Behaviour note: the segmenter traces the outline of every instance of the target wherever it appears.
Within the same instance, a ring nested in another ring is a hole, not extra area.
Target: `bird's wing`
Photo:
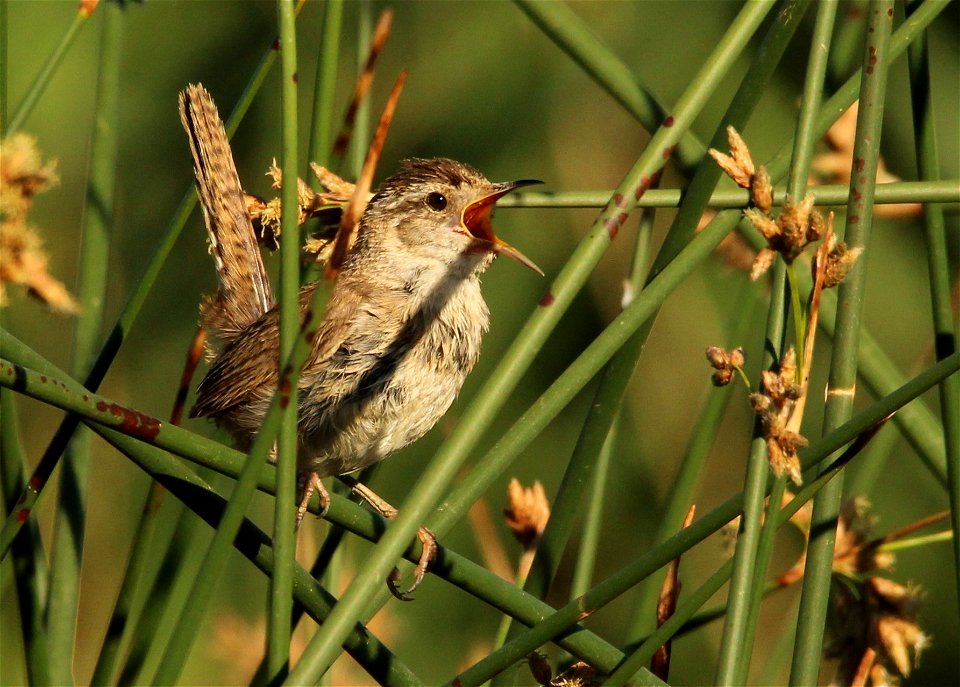
[[[279,348],[279,307],[275,306],[243,331],[220,354],[198,388],[197,400],[189,416],[216,417],[253,400],[259,395],[269,396],[277,386],[277,364]],[[330,299],[322,322],[314,335],[314,345],[305,367],[320,367],[333,355],[349,332],[351,320],[359,304],[359,296],[348,289],[338,289]],[[305,316],[317,284],[309,284],[302,288],[300,294],[300,307],[301,319]]]

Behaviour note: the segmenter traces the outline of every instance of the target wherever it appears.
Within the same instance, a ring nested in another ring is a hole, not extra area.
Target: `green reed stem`
[[[322,35],[318,58],[313,98],[313,110],[308,160],[326,165],[331,151],[333,131],[333,110],[342,26],[343,8],[343,0],[329,0],[325,4],[324,11]],[[303,173],[315,189],[318,182],[309,170]]]
[[[867,9],[869,4],[869,0],[846,0],[841,8],[842,18],[838,25],[834,42],[834,47],[830,54],[829,73],[834,82],[848,78],[854,70],[859,68],[863,50],[863,43],[866,26]]]
[[[911,202],[926,203],[960,203],[960,179],[945,180],[902,181],[878,184],[876,188],[875,204],[890,204]],[[546,192],[522,192],[509,195],[498,201],[498,208],[603,208],[612,194],[609,190],[599,191]],[[678,207],[688,199],[688,189],[650,189],[637,202],[637,208],[656,207]],[[707,200],[706,207],[721,209],[747,207],[750,201],[748,189],[733,189],[713,190]],[[845,203],[849,192],[848,185],[824,185],[816,186],[815,206],[839,205]],[[774,206],[782,206],[786,195],[786,188],[774,188]],[[723,145],[725,138],[717,142],[718,147]]]
[[[956,351],[960,328],[956,321],[951,299],[951,260],[942,205],[928,204],[924,206],[924,235],[927,251],[936,355],[938,360],[947,357]],[[925,181],[938,181],[940,174],[939,152],[933,101],[929,42],[925,35],[911,45],[908,55],[910,72],[914,127],[917,134],[917,155],[919,178]],[[960,595],[960,376],[945,379],[939,389],[952,527],[956,587]]]
[[[78,11],[58,44],[49,56],[26,93],[4,129],[4,134],[8,135],[22,128],[25,121],[50,83],[54,74],[79,33],[80,29],[84,26],[94,10],[88,10],[82,5],[78,3]],[[3,75],[5,83],[7,75],[5,71]]]
[[[184,607],[189,603],[192,584],[199,572],[209,539],[199,518],[195,517],[178,503],[182,507],[169,524],[171,529],[170,537],[165,541],[159,564],[155,567],[153,584],[149,584],[140,615],[129,627],[130,649],[121,669],[118,685],[146,684],[158,667]],[[207,471],[207,476],[212,477],[214,473]],[[151,580],[145,579],[147,585]]]
[[[731,685],[743,680],[749,665],[751,650],[746,644],[752,622],[750,615],[756,571],[760,541],[761,522],[770,473],[766,439],[762,436],[759,418],[755,418],[753,434],[746,470],[744,486],[744,507],[736,543],[730,591],[728,596],[727,611],[720,647],[715,683],[719,685]],[[760,369],[778,369],[783,355],[787,313],[786,302],[786,264],[779,259],[775,265]]]
[[[291,357],[299,333],[300,319],[299,307],[300,247],[297,177],[298,167],[297,75],[296,30],[293,0],[279,0],[277,4],[281,63],[280,95],[281,105],[282,171],[281,261],[279,299],[280,307],[278,379],[285,378],[287,385],[285,395],[281,400],[280,431],[277,444],[277,488],[274,506],[273,540],[276,558],[274,572],[271,578],[269,611],[267,618],[267,668],[271,683],[282,681],[289,669],[291,629],[293,573],[296,545],[295,521],[297,498],[298,411],[299,407],[298,392],[299,366],[284,370],[283,363]],[[251,495],[254,488],[251,476]]]
[[[24,652],[26,682],[32,685],[50,685],[49,660],[43,619],[47,599],[48,571],[45,553],[42,548],[39,530],[35,519],[31,519],[13,542],[10,560],[3,561],[0,568],[0,587],[5,591],[14,585],[19,613],[19,630]],[[14,509],[24,477],[26,460],[20,437],[15,392],[3,387],[0,391],[0,486],[4,514]],[[3,312],[0,308],[0,320]]]
[[[101,338],[107,283],[117,170],[124,10],[119,4],[109,4],[104,10],[103,30],[101,35],[94,126],[89,164],[89,176],[81,224],[81,239],[77,295],[81,311],[77,319],[71,362],[71,376],[82,377],[89,372]],[[50,593],[46,618],[50,664],[50,679],[57,684],[71,684],[74,678],[74,647],[76,638],[82,557],[87,505],[90,434],[82,431],[76,434],[68,446],[60,477],[59,492],[50,557]]]
[[[858,349],[869,242],[873,220],[872,205],[880,149],[879,145],[890,55],[889,49],[893,12],[893,0],[875,0],[870,7],[870,28],[863,60],[863,73],[854,150],[854,165],[851,171],[851,192],[847,207],[845,240],[849,247],[864,247],[864,252],[839,288],[836,330],[824,417],[824,435],[843,424],[852,414],[857,371]],[[805,685],[817,682],[830,588],[837,519],[843,494],[843,480],[841,476],[829,484],[814,501],[811,532],[802,590],[796,641],[790,677],[791,685]]]
[[[130,632],[138,625],[144,605],[146,591],[152,581],[150,574],[155,553],[151,549],[170,537],[164,537],[163,524],[157,516],[165,490],[153,481],[135,534],[137,534],[110,621],[107,626],[107,632],[90,681],[91,686],[113,685],[123,650],[129,644]],[[140,541],[140,537],[151,545],[146,545]]]

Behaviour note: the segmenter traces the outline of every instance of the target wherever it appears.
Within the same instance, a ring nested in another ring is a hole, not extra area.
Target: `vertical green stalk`
[[[316,80],[314,85],[313,106],[308,163],[312,161],[328,166],[332,143],[334,102],[338,68],[340,43],[343,21],[343,0],[328,0],[325,5],[321,43],[316,71]],[[339,545],[343,540],[344,530],[331,525],[320,553],[330,551],[329,558],[318,556],[318,564],[322,565],[324,572],[318,572],[316,579],[321,578],[327,588],[336,589],[336,581],[339,577],[342,552]],[[295,627],[302,613],[302,606],[295,606],[291,626]],[[308,172],[307,177],[312,187],[317,188],[319,184],[313,174]],[[262,663],[257,672],[255,681],[267,664]]]
[[[841,81],[847,78],[857,67],[863,51],[863,44],[869,0],[846,0],[843,4],[841,11],[843,15],[842,20],[838,25],[829,64],[829,73],[831,78],[836,81]]]
[[[117,169],[118,121],[124,11],[120,5],[112,3],[106,6],[101,42],[94,128],[91,145],[90,170],[82,220],[78,294],[81,311],[77,324],[70,372],[73,377],[83,377],[89,372],[101,334]],[[87,477],[91,434],[85,430],[75,434],[69,446],[61,474],[59,500],[55,518],[51,558],[50,596],[46,619],[50,653],[50,678],[56,684],[70,684],[73,680],[73,661],[79,597],[87,495]]]
[[[956,330],[950,294],[950,258],[942,205],[927,203],[924,207],[924,228],[928,259],[936,352],[938,361],[956,352],[960,329]],[[930,49],[925,34],[909,48],[914,127],[917,134],[917,152],[919,179],[926,181],[937,181],[940,177],[940,170],[930,71]],[[940,404],[945,440],[948,487],[951,509],[952,538],[958,599],[960,596],[960,377],[954,375],[940,384]]]
[[[36,520],[31,518],[12,544],[12,556],[0,564],[0,589],[7,591],[12,584],[15,588],[20,620],[19,626],[26,662],[27,682],[32,685],[50,685],[49,658],[43,619],[48,593],[48,570]],[[17,420],[15,394],[12,390],[3,387],[0,391],[0,489],[4,514],[12,511],[24,478],[25,458]],[[0,308],[0,321],[4,312]]]
[[[155,582],[151,587],[142,612],[130,632],[131,639],[129,652],[121,669],[118,681],[119,685],[146,684],[159,665],[163,652],[175,630],[177,620],[185,605],[192,602],[191,595],[193,581],[200,572],[205,550],[206,538],[202,520],[184,509],[173,525],[173,532],[162,559],[156,571]],[[209,478],[213,476],[200,471],[199,479]]]
[[[343,11],[343,0],[328,0],[325,5],[321,43],[318,57],[316,81],[314,91],[312,120],[308,162],[313,161],[323,165],[327,164],[331,146],[333,111]],[[314,184],[313,174],[307,173],[306,177]]]
[[[857,369],[859,335],[864,298],[866,267],[872,223],[872,212],[887,75],[890,57],[888,47],[892,26],[893,0],[874,0],[870,7],[870,23],[864,56],[853,165],[847,211],[845,239],[849,247],[863,247],[864,252],[839,288],[836,331],[827,392],[823,430],[825,435],[845,422],[852,415]],[[810,541],[802,590],[797,634],[790,679],[791,685],[808,685],[817,682],[829,598],[837,519],[843,494],[843,479],[840,475],[823,489],[814,502]]]
[[[363,166],[370,138],[371,110],[370,102],[371,98],[369,94],[359,102],[351,138],[348,168],[357,179]],[[364,68],[371,45],[371,35],[373,28],[373,10],[370,0],[359,0],[358,4],[357,27],[357,65],[358,73]]]
[[[282,230],[279,302],[280,306],[280,343],[278,361],[278,377],[281,381],[281,427],[278,440],[277,471],[273,537],[275,550],[275,563],[270,589],[270,608],[267,627],[267,670],[271,682],[282,680],[289,669],[289,652],[291,632],[293,569],[296,550],[295,529],[297,465],[297,425],[299,401],[298,387],[299,369],[294,367],[283,368],[284,363],[290,360],[299,332],[299,239],[297,173],[297,73],[296,32],[293,0],[278,0],[278,11],[281,65],[282,165]]]
[[[0,0],[0,137],[5,136],[7,131],[8,93],[7,94],[8,74],[8,47],[9,43],[8,28],[8,8],[9,0]]]
[[[595,565],[598,557],[600,535],[603,528],[603,508],[605,504],[606,490],[612,458],[616,445],[617,425],[616,420],[598,456],[589,487],[587,507],[582,526],[580,546],[578,550],[571,582],[570,599],[575,598],[588,591],[592,583]]]
[[[748,460],[744,489],[744,505],[734,558],[731,584],[715,683],[719,685],[736,685],[738,676],[746,674],[750,653],[745,645],[750,620],[749,616],[760,535],[760,529],[769,472],[766,441],[761,435],[757,419]],[[774,364],[779,364],[783,349],[786,312],[786,266],[782,260],[778,260],[774,269],[761,369],[769,369]]]
[[[670,122],[672,126],[661,128],[617,189],[616,193],[553,284],[538,310],[530,319],[491,377],[462,417],[458,430],[443,446],[425,470],[430,480],[420,480],[406,500],[398,518],[393,522],[376,548],[358,568],[360,572],[333,611],[321,631],[313,638],[290,676],[290,683],[314,681],[326,670],[337,656],[343,638],[360,616],[427,514],[440,499],[478,439],[482,429],[488,426],[577,292],[591,272],[634,206],[637,194],[649,185],[649,176],[663,167],[664,153],[669,153],[717,86],[719,74],[725,74],[773,5],[769,2],[753,2],[745,6],[679,101]]]
[[[137,528],[133,546],[111,619],[107,627],[107,632],[91,678],[91,685],[111,685],[118,667],[121,653],[127,645],[132,630],[139,622],[144,605],[146,592],[153,581],[150,574],[153,557],[160,542],[167,543],[168,537],[161,536],[161,528],[171,524],[159,522],[158,514],[165,491],[157,482],[152,482]]]
[[[822,0],[817,7],[817,15],[812,39],[790,169],[787,182],[787,194],[798,202],[804,196],[809,168],[817,138],[815,127],[816,118],[820,109],[830,49],[830,43],[838,3],[834,0]],[[733,673],[725,676],[728,684],[744,684],[747,680],[766,574],[772,554],[776,531],[772,514],[778,510],[787,482],[787,475],[780,475],[775,480],[768,502],[766,521],[760,533],[749,569],[739,570],[735,559],[735,570],[731,588],[732,603],[746,603],[743,624],[738,628],[740,635],[732,638],[732,647],[737,647]],[[795,265],[785,265],[789,280],[790,300],[795,329],[795,339],[798,369],[803,370],[803,350],[808,314],[801,309],[797,280],[793,278]],[[755,439],[754,448],[762,450],[765,458],[766,447]],[[731,607],[729,619],[742,609]],[[721,656],[731,661],[731,654],[724,654],[722,647]],[[738,571],[746,576],[742,581],[737,575]],[[784,351],[782,346],[777,349],[782,357]],[[730,624],[725,627],[724,641],[729,636],[725,633]],[[737,555],[741,551],[738,540]],[[745,587],[738,586],[745,581]]]
[[[73,43],[78,34],[80,29],[90,17],[95,6],[91,9],[86,5],[78,3],[78,11],[61,40],[46,61],[30,86],[26,94],[4,130],[5,135],[16,131],[20,129],[47,87],[69,48]],[[6,84],[6,74],[4,73],[3,83]]]

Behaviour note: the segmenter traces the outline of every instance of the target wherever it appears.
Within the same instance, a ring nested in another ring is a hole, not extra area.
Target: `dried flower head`
[[[313,171],[324,190],[318,193],[314,191],[301,179],[297,178],[298,202],[298,224],[302,225],[312,218],[320,218],[320,226],[312,238],[308,240],[304,249],[316,262],[323,263],[329,256],[339,223],[340,214],[352,195],[355,186],[323,167],[312,163]],[[282,211],[280,197],[267,201],[248,193],[245,198],[248,213],[261,242],[273,251],[279,246]],[[272,187],[278,190],[282,188],[282,172],[274,160],[266,174],[272,179]]]
[[[802,483],[798,451],[808,443],[805,437],[789,428],[789,421],[803,393],[802,388],[797,383],[796,355],[792,347],[782,358],[778,371],[763,371],[761,391],[750,395],[749,400],[754,411],[759,417],[762,436],[767,441],[768,457],[771,468],[775,475],[787,474],[795,484]]]
[[[753,178],[751,185],[751,198],[753,203],[756,208],[765,213],[770,213],[773,205],[773,189],[771,180],[768,172],[765,167],[761,165]]]
[[[550,683],[551,687],[598,687],[603,683],[595,668],[582,661],[577,661],[566,670],[556,676]]]
[[[711,346],[706,349],[706,356],[711,366],[716,370],[711,377],[712,381],[715,386],[724,386],[730,382],[736,372],[742,369],[745,362],[744,353],[742,347],[737,347],[728,353],[724,348],[716,346]]]
[[[801,202],[797,203],[788,196],[785,201],[780,214],[776,220],[756,209],[746,209],[743,214],[763,236],[767,241],[767,248],[760,253],[778,253],[790,264],[810,243],[820,239],[825,231],[825,222],[819,211],[814,208],[814,196],[808,193]],[[762,261],[758,256],[752,272],[753,280],[763,274],[772,262],[771,257],[765,256]]]
[[[729,177],[741,187],[749,189],[756,171],[750,152],[746,144],[734,127],[728,125],[727,132],[730,151],[729,156],[712,148],[708,150],[709,154]]]
[[[508,507],[504,512],[507,525],[512,531],[515,537],[525,549],[531,549],[535,547],[545,527],[550,515],[550,507],[543,486],[539,481],[535,481],[532,487],[523,487],[517,479],[513,477],[508,486]]]
[[[826,655],[840,659],[834,684],[853,684],[856,675],[860,684],[886,684],[896,684],[898,676],[908,676],[921,651],[929,644],[929,637],[921,631],[916,621],[919,613],[920,590],[914,585],[904,585],[878,574],[891,569],[895,561],[894,554],[881,551],[879,545],[916,528],[936,521],[942,514],[937,514],[881,538],[872,535],[875,518],[871,515],[868,500],[855,496],[844,503],[839,514],[832,567],[835,577],[843,582],[832,586],[830,612],[832,637],[825,649]],[[805,554],[801,554],[797,564],[777,580],[782,585],[792,584],[803,577]],[[796,523],[805,537],[809,538],[809,513]]]
[[[899,676],[908,677],[923,651],[930,643],[930,637],[922,631],[917,622],[920,592],[914,585],[903,585],[884,577],[874,576],[861,583],[853,585],[837,585],[832,598],[831,611],[833,618],[834,635],[825,649],[828,656],[839,658],[838,681],[847,682],[847,676],[853,674],[867,652],[875,652],[876,662],[870,672],[871,684],[895,684]]]
[[[50,275],[47,268],[48,260],[39,237],[26,218],[35,195],[58,183],[54,162],[42,163],[34,138],[25,134],[15,134],[0,143],[0,306],[5,302],[5,283],[21,284],[32,294],[54,309],[68,313],[76,312],[78,305],[62,283]]]
[[[848,248],[844,241],[834,241],[830,249],[823,269],[825,270],[823,288],[833,288],[843,281],[848,273],[856,263],[863,251],[863,247]]]

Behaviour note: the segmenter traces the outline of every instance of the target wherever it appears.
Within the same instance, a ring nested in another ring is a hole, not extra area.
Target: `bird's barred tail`
[[[216,297],[207,301],[201,309],[202,324],[225,343],[229,342],[238,332],[257,319],[273,305],[271,289],[252,224],[246,210],[244,196],[223,123],[208,91],[200,84],[188,86],[179,96],[179,105],[181,120],[188,137],[194,165],[199,197],[221,286]]]

